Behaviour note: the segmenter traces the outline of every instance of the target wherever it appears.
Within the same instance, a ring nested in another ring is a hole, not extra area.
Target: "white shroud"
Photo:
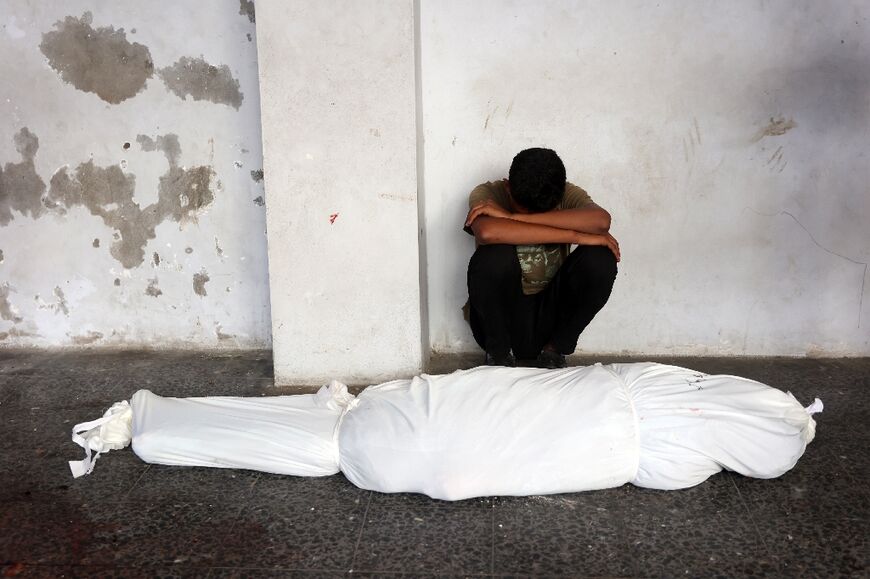
[[[368,387],[355,399],[340,382],[324,386],[317,394],[250,398],[230,397],[164,398],[142,389],[129,402],[114,405],[101,420],[76,426],[72,438],[88,450],[88,459],[69,463],[75,477],[90,472],[99,453],[126,445],[132,436],[133,451],[148,463],[249,469],[300,476],[321,476],[343,472],[356,486],[383,492],[417,492],[448,501],[478,496],[551,494],[615,487],[628,482],[649,488],[672,489],[694,486],[724,468],[752,477],[773,478],[792,468],[814,436],[815,423],[810,414],[821,410],[820,400],[805,410],[791,395],[751,380],[732,376],[712,376],[677,367],[651,363],[635,363],[550,370],[482,367],[440,376],[425,375]]]

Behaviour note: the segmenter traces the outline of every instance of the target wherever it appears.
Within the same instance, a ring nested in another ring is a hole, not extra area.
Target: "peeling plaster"
[[[54,24],[56,30],[43,34],[40,49],[47,58],[50,66],[59,73],[63,81],[82,91],[94,93],[106,102],[117,104],[138,94],[146,85],[147,79],[153,76],[154,68],[149,49],[141,44],[128,42],[123,28],[106,27],[92,28],[92,12],[85,12],[81,19],[70,16]]]
[[[42,215],[46,208],[42,200],[42,196],[46,189],[45,183],[36,172],[34,160],[39,146],[39,139],[24,126],[14,137],[15,148],[21,156],[21,162],[15,163],[7,163],[0,171],[0,226],[6,226],[13,218],[12,210],[36,219]]]
[[[200,272],[193,275],[193,288],[195,293],[200,296],[207,296],[207,291],[204,285],[211,280],[209,276],[204,267]]]
[[[23,318],[19,314],[17,309],[9,300],[9,295],[10,291],[14,291],[7,282],[0,286],[0,319],[11,321],[15,324],[22,322]]]
[[[195,219],[196,212],[214,201],[214,194],[210,188],[214,172],[210,166],[196,166],[186,169],[178,166],[181,150],[177,135],[168,133],[155,139],[139,134],[137,141],[145,152],[160,150],[164,153],[169,164],[168,170],[159,178],[158,201],[142,209],[139,204],[133,201],[135,189],[135,175],[124,173],[118,165],[103,167],[95,166],[92,160],[78,165],[74,175],[70,175],[67,167],[63,167],[52,176],[48,199],[65,207],[84,206],[94,215],[100,217],[106,225],[115,229],[113,236],[115,240],[110,249],[110,254],[128,269],[142,265],[145,257],[144,248],[148,241],[156,237],[155,227],[168,218],[179,223],[187,219]]]
[[[91,331],[83,335],[71,336],[71,340],[74,344],[79,345],[88,345],[93,343],[103,338],[104,337],[102,333],[95,331]]]
[[[53,292],[55,296],[58,300],[54,305],[53,309],[57,312],[62,312],[65,316],[69,316],[69,310],[68,306],[63,290],[58,286],[56,286]]]
[[[230,334],[223,333],[221,324],[217,323],[215,325],[215,333],[219,341],[231,340],[234,336]]]
[[[160,264],[160,257],[158,253],[154,251],[152,258],[152,262],[155,267],[158,267]]]
[[[252,170],[250,173],[253,180],[258,183],[264,180],[264,173],[263,169],[259,169],[257,170]]]
[[[225,104],[233,107],[238,110],[242,103],[244,96],[240,89],[240,82],[233,77],[229,67],[225,65],[217,66],[210,64],[201,57],[197,58],[183,57],[171,66],[161,69],[158,74],[168,89],[179,97],[185,100],[188,95],[195,101],[205,100],[218,104]]]

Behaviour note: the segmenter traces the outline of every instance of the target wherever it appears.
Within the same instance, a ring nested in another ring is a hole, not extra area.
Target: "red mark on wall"
[[[335,220],[337,219],[339,215],[338,213],[335,213],[330,215],[329,220],[331,224],[334,224]]]

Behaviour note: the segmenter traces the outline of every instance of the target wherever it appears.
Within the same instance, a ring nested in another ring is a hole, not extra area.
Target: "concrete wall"
[[[373,382],[419,371],[422,361],[417,209],[414,35],[412,1],[345,0],[325,2],[261,0],[257,2],[265,169],[268,176],[267,193],[275,374],[277,383],[310,383],[335,377],[352,382]]]
[[[613,214],[613,234],[620,240],[623,258],[611,301],[581,336],[578,350],[589,353],[619,352],[633,354],[870,355],[870,301],[867,265],[870,260],[870,165],[867,154],[870,114],[870,4],[858,1],[829,3],[781,1],[695,2],[605,2],[550,0],[543,2],[422,0],[420,14],[429,336],[435,351],[458,352],[477,349],[459,309],[466,300],[465,269],[474,241],[460,231],[470,189],[480,182],[505,177],[513,154],[529,146],[549,146],[562,154],[570,178]]]
[[[254,7],[248,0],[209,3],[208,9],[193,1],[118,2],[9,0],[0,9],[0,191],[0,346],[96,346],[230,348],[269,347],[270,330]]]

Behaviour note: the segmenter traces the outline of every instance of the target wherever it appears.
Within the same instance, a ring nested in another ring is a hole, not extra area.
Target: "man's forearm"
[[[573,230],[532,223],[527,223],[512,219],[484,216],[476,219],[471,226],[477,241],[480,245],[495,244],[526,245],[537,244],[560,243],[572,244],[577,243],[578,233]]]
[[[527,224],[547,226],[553,228],[596,234],[608,233],[610,226],[610,214],[605,210],[597,206],[592,208],[582,209],[572,209],[556,210],[539,213],[513,213],[511,219]]]

